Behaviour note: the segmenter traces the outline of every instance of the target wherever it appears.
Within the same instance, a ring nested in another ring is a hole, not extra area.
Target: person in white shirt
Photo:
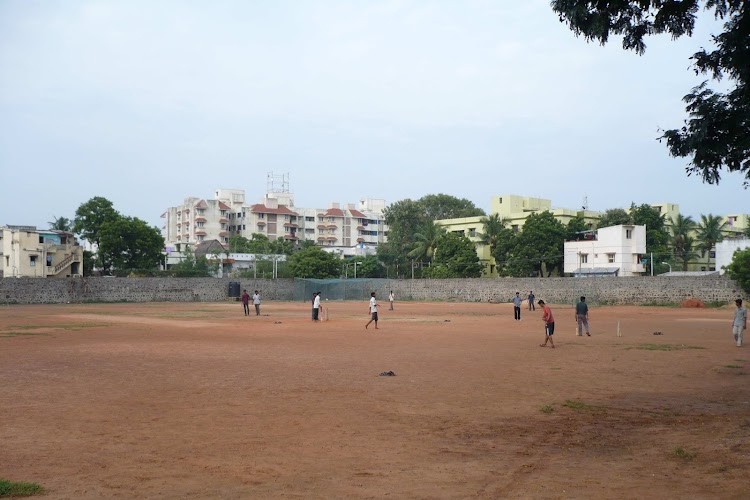
[[[371,292],[371,297],[369,303],[369,311],[371,318],[365,326],[366,330],[370,323],[375,322],[375,329],[379,329],[378,326],[378,305],[375,296],[375,292]]]
[[[260,294],[258,290],[255,290],[252,298],[256,313],[256,317],[260,315],[260,307],[261,301]]]
[[[315,297],[313,304],[313,320],[318,322],[320,318],[319,314],[322,309],[320,296],[322,292],[316,292]]]
[[[389,296],[389,301],[390,305],[389,310],[394,310],[394,306],[395,296],[393,291],[391,289]]]

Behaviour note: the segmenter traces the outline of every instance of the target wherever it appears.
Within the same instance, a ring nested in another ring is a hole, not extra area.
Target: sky
[[[657,139],[661,130],[681,127],[685,118],[683,96],[706,78],[691,71],[689,57],[701,47],[710,48],[710,35],[722,29],[710,13],[701,13],[694,36],[673,41],[668,35],[648,39],[644,56],[623,50],[617,37],[605,46],[579,39],[555,16],[547,0],[502,1],[490,0],[375,0],[155,1],[0,0],[0,224],[35,225],[43,229],[56,217],[73,218],[78,206],[96,196],[106,197],[122,215],[138,217],[161,229],[161,213],[190,196],[210,199],[217,188],[244,188],[248,205],[263,201],[269,173],[286,176],[297,207],[320,208],[372,198],[393,202],[441,193],[467,199],[488,212],[492,196],[513,194],[551,199],[553,208],[604,210],[646,203],[677,203],[683,215],[750,213],[749,197],[740,175],[723,173],[720,186],[704,184],[699,177],[686,175],[687,159],[673,158]]]

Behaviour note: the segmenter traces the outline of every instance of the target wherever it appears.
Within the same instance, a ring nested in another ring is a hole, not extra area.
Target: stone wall
[[[368,300],[370,290],[375,291],[380,301],[387,301],[388,291],[393,290],[397,300],[434,301],[507,302],[519,291],[524,298],[529,290],[550,304],[574,303],[581,294],[592,304],[674,304],[691,297],[710,303],[719,302],[728,303],[744,295],[733,281],[723,276],[704,277],[629,277],[565,278],[524,278],[423,280],[364,280],[357,293],[346,298],[354,300]],[[41,303],[116,302],[152,302],[163,301],[212,302],[232,300],[229,296],[229,282],[240,281],[240,289],[261,290],[264,301],[275,300],[306,300],[310,297],[300,296],[300,290],[293,279],[265,280],[261,279],[235,280],[226,278],[116,278],[93,277],[52,280],[39,278],[0,278],[0,303],[26,304]],[[348,280],[353,286],[358,280]],[[322,286],[324,299],[326,294]]]

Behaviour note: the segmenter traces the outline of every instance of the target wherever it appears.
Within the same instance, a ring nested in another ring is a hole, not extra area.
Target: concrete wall
[[[574,303],[578,296],[585,295],[590,304],[674,304],[688,298],[696,298],[706,302],[730,302],[744,295],[733,281],[723,276],[707,277],[547,278],[454,279],[444,280],[362,280],[359,296],[351,296],[352,300],[368,300],[370,290],[375,291],[379,300],[386,302],[389,290],[393,290],[397,300],[435,301],[508,302],[517,290],[524,296],[532,289],[536,297],[550,303]],[[239,281],[226,278],[113,278],[93,277],[56,280],[25,278],[5,278],[0,280],[0,303],[26,304],[41,303],[186,301],[209,302],[232,300],[228,295],[230,281]],[[275,300],[308,300],[294,294],[299,291],[293,279],[263,280],[240,280],[240,289],[261,290],[264,301]],[[347,280],[353,285],[359,280]]]

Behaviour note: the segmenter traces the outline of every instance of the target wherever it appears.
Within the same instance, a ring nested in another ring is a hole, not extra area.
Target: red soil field
[[[731,333],[732,305],[724,308],[591,307],[592,337],[576,337],[572,306],[552,305],[556,318],[555,349],[538,347],[544,335],[540,311],[522,310],[522,321],[513,321],[512,304],[397,302],[393,312],[383,300],[379,330],[364,329],[369,311],[366,302],[324,302],[330,321],[310,322],[310,303],[263,303],[261,316],[243,316],[240,303],[181,303],[0,306],[0,479],[41,483],[50,498],[570,498],[750,498],[750,350],[735,347]]]

